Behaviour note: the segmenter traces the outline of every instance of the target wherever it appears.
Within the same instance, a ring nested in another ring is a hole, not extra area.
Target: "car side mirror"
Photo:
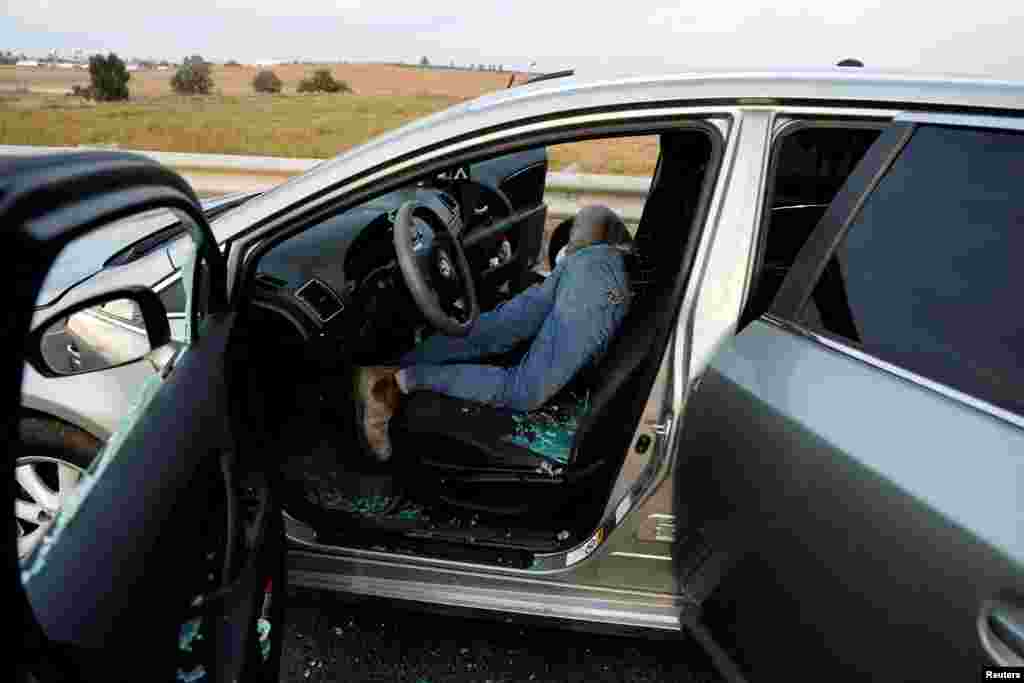
[[[146,357],[158,372],[176,355],[177,345],[171,341],[169,324],[164,306],[155,293],[143,286],[113,291],[78,302],[41,322],[29,335],[27,354],[29,360],[40,373],[50,377],[80,374],[104,370],[136,362]]]

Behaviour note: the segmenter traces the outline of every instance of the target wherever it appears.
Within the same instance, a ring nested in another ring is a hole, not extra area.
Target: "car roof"
[[[643,74],[583,73],[531,83],[489,94],[475,101],[478,105],[497,106],[511,102],[544,98],[557,94],[563,97],[584,93],[592,95],[597,106],[617,93],[628,92],[633,100],[678,99],[693,101],[728,101],[737,102],[766,99],[781,102],[790,101],[844,104],[869,103],[892,106],[938,106],[1024,110],[1024,81],[1001,80],[979,75],[892,72],[853,67],[832,67],[819,69],[766,70],[762,69],[732,70]]]
[[[814,70],[756,70],[616,76],[577,75],[515,86],[479,97],[402,126],[343,153],[303,175],[297,176],[227,215],[218,226],[226,239],[312,195],[326,191],[339,182],[410,154],[459,139],[465,139],[489,129],[518,122],[539,121],[561,114],[632,107],[681,106],[792,105],[891,110],[973,111],[977,113],[1024,114],[1024,82],[970,76],[891,73],[847,66]]]

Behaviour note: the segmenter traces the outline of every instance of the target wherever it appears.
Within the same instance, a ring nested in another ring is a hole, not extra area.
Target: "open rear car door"
[[[8,444],[16,440],[17,397],[25,358],[42,372],[60,376],[40,352],[45,331],[83,310],[112,303],[137,307],[148,334],[148,352],[127,350],[116,362],[150,364],[154,370],[135,406],[52,520],[47,520],[32,553],[19,564],[16,538],[6,545],[7,574],[23,619],[18,680],[176,680],[199,681],[278,680],[284,587],[282,522],[268,476],[238,451],[231,430],[226,354],[235,319],[225,299],[225,265],[193,191],[178,175],[145,158],[123,153],[81,153],[9,160],[0,165],[0,213],[5,229],[0,239],[13,270],[6,347],[25,351],[6,355],[3,394]],[[32,314],[36,293],[53,260],[67,244],[102,224],[156,208],[172,209],[189,229],[195,245],[195,258],[184,270],[189,328],[186,343],[171,340],[165,312],[157,296],[144,287],[104,291],[75,288],[55,307]],[[9,457],[3,461],[9,495],[15,478]]]

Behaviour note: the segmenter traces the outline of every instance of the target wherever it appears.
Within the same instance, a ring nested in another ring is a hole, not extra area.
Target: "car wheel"
[[[59,421],[40,417],[25,417],[19,423],[20,447],[15,456],[14,468],[17,485],[14,514],[18,533],[18,560],[25,559],[44,535],[70,494],[81,482],[102,444],[98,439],[83,431]]]

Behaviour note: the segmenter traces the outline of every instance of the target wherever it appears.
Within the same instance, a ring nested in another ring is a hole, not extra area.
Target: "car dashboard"
[[[393,240],[393,224],[398,208],[407,201],[414,201],[426,209],[415,214],[414,247],[417,251],[428,251],[437,231],[447,230],[457,237],[463,229],[459,204],[453,195],[442,188],[420,186],[391,193],[332,217],[274,246],[260,261],[255,278],[254,301],[265,308],[276,309],[304,329],[303,336],[344,336],[356,354],[400,346],[423,320],[407,290],[397,262]]]
[[[414,201],[424,209],[415,213],[414,250],[429,254],[438,231],[447,231],[462,241],[470,267],[474,273],[481,307],[490,309],[523,272],[531,270],[540,251],[546,211],[543,203],[548,154],[544,148],[535,148],[452,169],[414,185],[386,194],[332,216],[270,247],[259,260],[249,296],[254,305],[281,313],[304,338],[338,338],[350,353],[368,362],[408,349],[418,334],[426,331],[426,320],[414,302],[398,266],[393,239],[393,225],[398,209],[407,201]]]

